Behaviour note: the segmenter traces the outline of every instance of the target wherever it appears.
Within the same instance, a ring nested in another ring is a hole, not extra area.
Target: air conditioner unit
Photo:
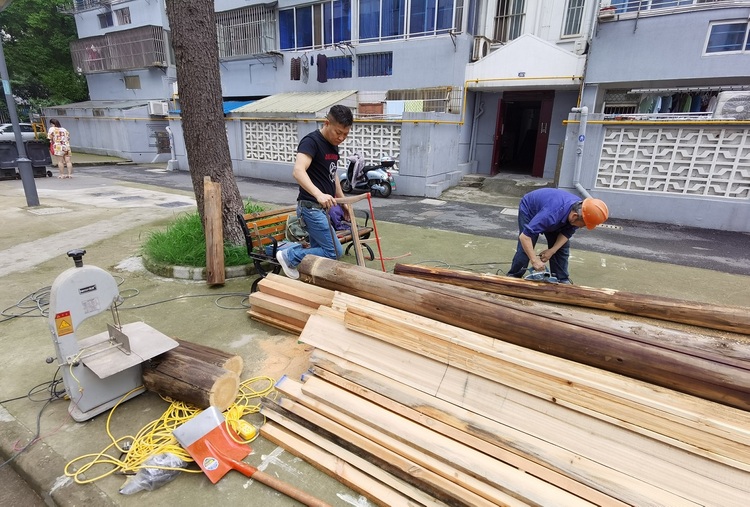
[[[750,120],[750,91],[725,91],[718,94],[715,108],[713,116],[717,118],[724,118],[743,121]]]
[[[474,62],[482,58],[487,56],[490,52],[490,47],[491,43],[490,39],[483,36],[475,36],[473,40],[473,48],[471,61]]]
[[[148,101],[148,111],[149,115],[156,116],[168,116],[168,103],[164,101]]]

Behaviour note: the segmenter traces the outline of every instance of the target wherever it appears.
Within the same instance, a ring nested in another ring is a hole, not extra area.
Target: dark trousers
[[[549,261],[551,274],[562,281],[569,279],[568,262],[569,264],[569,240],[553,255]],[[517,249],[510,268],[507,275],[512,277],[521,278],[526,274],[527,268],[530,260],[524,251],[519,239],[517,243]],[[531,219],[519,210],[518,220],[519,234],[522,232]],[[549,232],[544,234],[549,248],[553,246],[559,235],[557,232]],[[538,238],[532,238],[532,243],[535,247]]]

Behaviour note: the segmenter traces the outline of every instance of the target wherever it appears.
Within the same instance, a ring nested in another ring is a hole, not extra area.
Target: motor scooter
[[[388,198],[396,187],[395,180],[391,170],[395,163],[394,159],[390,157],[383,157],[378,165],[365,165],[365,160],[362,153],[355,153],[347,158],[349,162],[347,169],[339,175],[342,190],[346,193],[355,193],[359,194],[368,192],[375,196]]]

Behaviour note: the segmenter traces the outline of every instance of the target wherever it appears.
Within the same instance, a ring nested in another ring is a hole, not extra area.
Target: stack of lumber
[[[299,340],[313,346],[311,374],[302,382],[282,378],[277,387],[283,396],[277,401],[265,400],[262,409],[268,420],[261,433],[382,505],[579,505],[745,506],[750,495],[750,412],[542,352],[337,291],[330,307],[323,306],[308,319]],[[379,292],[365,273],[360,274],[356,290]],[[302,267],[316,282],[328,285],[327,278]],[[342,268],[336,271],[342,286],[348,288]],[[676,340],[677,334],[669,330],[667,337]],[[411,292],[413,302],[423,301]]]
[[[247,312],[253,319],[295,334],[300,334],[309,317],[322,305],[330,306],[333,295],[332,291],[314,286],[303,284],[285,277],[273,274],[269,274],[258,283],[258,291],[250,294],[249,299],[250,308]]]
[[[178,343],[177,347],[146,362],[143,367],[143,385],[148,390],[169,398],[191,404],[204,409],[214,405],[223,412],[233,404],[239,392],[240,380],[244,363],[242,357],[224,352],[215,348],[182,340],[176,339]]]

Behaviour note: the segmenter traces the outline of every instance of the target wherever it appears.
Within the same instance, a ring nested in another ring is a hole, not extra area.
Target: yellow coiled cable
[[[90,483],[116,473],[131,475],[145,467],[144,463],[149,457],[163,453],[170,453],[189,463],[194,460],[179,444],[173,435],[173,430],[200,413],[203,410],[188,404],[163,397],[170,405],[160,418],[149,423],[140,430],[136,436],[123,436],[116,439],[110,431],[110,422],[115,411],[124,400],[139,387],[128,393],[113,407],[107,417],[106,430],[112,442],[99,453],[82,455],[67,463],[64,470],[65,475],[73,478],[77,484]],[[234,404],[225,413],[227,424],[242,438],[241,443],[248,443],[257,438],[258,429],[242,417],[260,412],[260,398],[274,395],[275,379],[263,376],[249,379],[240,383],[239,392]],[[110,467],[98,475],[84,479],[81,475],[101,465]],[[201,474],[202,470],[188,470],[181,468],[177,470]],[[115,449],[123,458],[117,458],[109,454]],[[133,441],[129,449],[123,448],[123,442]],[[174,468],[152,466],[148,468],[174,470]],[[78,462],[84,462],[76,470],[72,470]]]

